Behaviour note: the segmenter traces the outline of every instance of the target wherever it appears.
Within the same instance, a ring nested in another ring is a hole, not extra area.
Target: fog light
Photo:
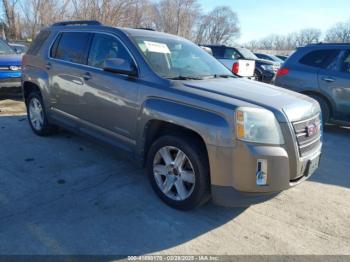
[[[267,185],[267,160],[262,159],[258,159],[257,162],[256,179],[256,184],[259,186],[263,186]]]

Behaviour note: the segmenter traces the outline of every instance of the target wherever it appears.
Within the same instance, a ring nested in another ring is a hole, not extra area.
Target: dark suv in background
[[[322,109],[324,123],[328,122],[345,125],[350,125],[350,43],[346,44],[314,44],[299,48],[291,57],[287,59],[283,66],[278,72],[275,81],[276,85],[282,87],[308,95],[318,101]]]
[[[255,78],[259,81],[269,83],[272,81],[281,64],[267,60],[258,58],[255,54],[248,49],[240,47],[230,47],[223,45],[204,45],[212,50],[213,55],[216,59],[223,60],[223,59],[234,60],[242,59],[255,61]]]

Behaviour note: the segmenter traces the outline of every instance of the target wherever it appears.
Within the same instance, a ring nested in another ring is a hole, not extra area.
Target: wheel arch
[[[320,97],[323,99],[324,99],[328,106],[330,111],[330,117],[334,117],[335,111],[334,113],[335,103],[333,102],[326,96],[320,92],[316,91],[306,90],[307,91],[302,91],[301,93],[308,96],[312,96],[312,95]]]
[[[30,81],[24,81],[22,85],[22,89],[23,97],[26,104],[27,102],[27,100],[30,93],[36,91],[34,92],[39,92],[41,95],[41,91],[38,85]]]

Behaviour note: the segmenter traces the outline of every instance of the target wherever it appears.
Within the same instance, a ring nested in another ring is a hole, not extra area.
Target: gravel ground
[[[23,103],[12,97],[3,97],[0,101],[0,203],[1,207],[0,220],[0,254],[101,254],[106,255],[129,254],[298,254],[350,254],[350,129],[331,126],[326,128],[323,154],[320,168],[311,179],[279,195],[270,201],[247,208],[223,208],[210,204],[191,212],[182,212],[171,209],[160,202],[151,189],[142,169],[123,154],[84,138],[65,132],[46,138],[37,137],[30,131],[25,115]]]

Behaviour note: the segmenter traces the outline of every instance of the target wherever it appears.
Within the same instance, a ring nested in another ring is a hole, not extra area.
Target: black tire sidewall
[[[163,201],[170,206],[182,210],[190,210],[195,208],[206,202],[209,198],[209,168],[207,162],[207,158],[203,154],[197,145],[191,144],[188,138],[182,138],[169,135],[160,138],[152,145],[148,153],[146,165],[147,171],[149,178],[151,184],[154,190],[161,199]],[[194,169],[195,175],[195,186],[193,191],[191,195],[186,199],[182,201],[177,201],[172,199],[168,197],[162,192],[158,186],[153,174],[153,164],[154,158],[159,149],[166,146],[173,146],[179,149],[185,153],[191,162]]]
[[[314,95],[309,96],[316,100],[319,104],[321,108],[322,118],[323,124],[325,124],[329,122],[330,118],[330,109],[327,102],[322,97]]]

